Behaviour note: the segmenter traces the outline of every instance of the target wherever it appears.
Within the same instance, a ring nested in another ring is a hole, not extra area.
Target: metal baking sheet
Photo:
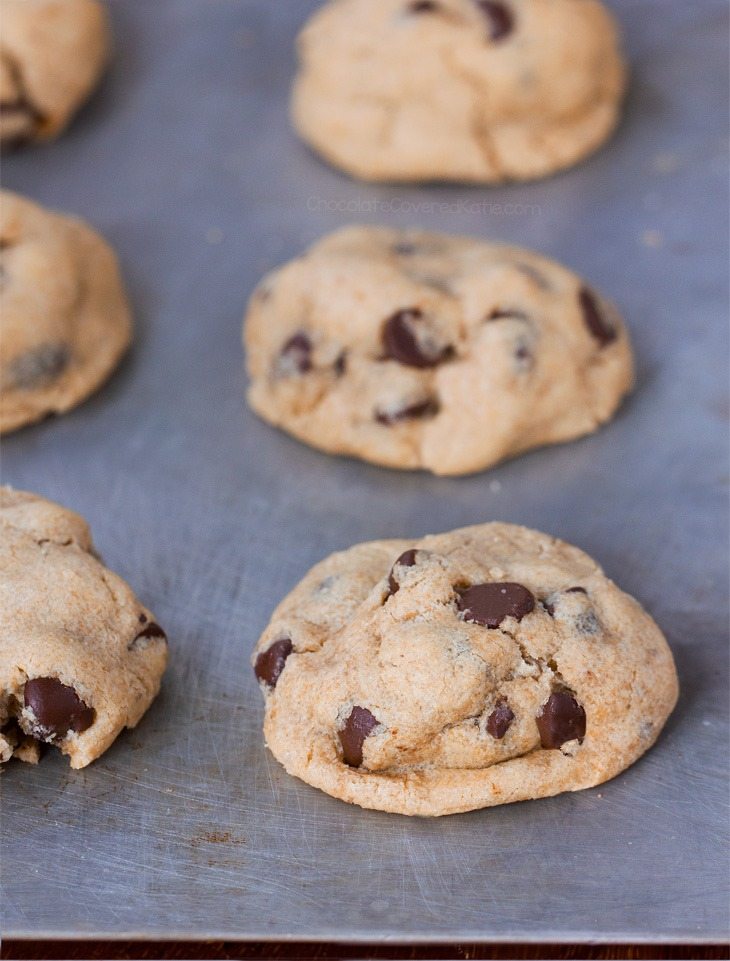
[[[6,936],[122,936],[432,941],[717,940],[728,934],[727,849],[728,400],[727,395],[727,8],[725,0],[614,0],[634,72],[625,120],[612,143],[584,165],[544,182],[491,189],[371,186],[355,183],[320,163],[289,131],[286,108],[296,31],[316,4],[307,0],[111,0],[117,55],[103,86],[66,136],[48,148],[17,154],[4,162],[4,186],[90,219],[119,250],[137,319],[135,348],[108,385],[78,410],[3,440],[2,481],[55,498],[86,516],[107,563],[129,581],[170,632],[172,659],[162,695],[137,730],[125,734],[99,762],[79,773],[51,754],[36,769],[13,763],[2,776],[2,926]],[[316,560],[360,540],[445,530],[491,519],[525,523],[579,544],[652,612],[670,639],[681,678],[681,700],[656,748],[622,776],[594,790],[437,820],[406,819],[347,806],[287,776],[263,747],[261,700],[247,659],[273,607]],[[322,233],[354,220],[464,232],[534,247],[565,261],[615,298],[630,323],[638,356],[639,386],[615,422],[592,438],[529,454],[482,475],[457,480],[394,472],[313,451],[258,421],[244,406],[240,322],[247,296],[264,270],[291,257]]]

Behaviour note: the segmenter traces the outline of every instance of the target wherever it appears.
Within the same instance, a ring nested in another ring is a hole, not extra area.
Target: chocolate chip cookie
[[[2,31],[0,39],[0,142],[3,147],[16,147],[57,136],[94,87],[106,63],[108,52],[108,26],[104,8],[97,0],[0,0]]]
[[[361,544],[318,563],[277,608],[254,653],[253,665],[265,698],[265,739],[271,751],[289,773],[338,798],[365,807],[404,814],[436,816],[591,787],[615,776],[639,758],[654,742],[676,701],[678,688],[672,655],[659,628],[637,602],[617,588],[587,554],[554,538],[519,526],[491,523],[412,541],[396,540]]]
[[[293,121],[303,139],[334,165],[367,180],[492,182],[541,177],[574,164],[599,147],[610,135],[618,121],[625,84],[625,71],[613,18],[599,0],[331,0],[308,22],[299,39],[300,69],[293,91]]]
[[[14,756],[36,763],[42,744],[53,744],[69,757],[72,768],[83,768],[102,754],[124,728],[134,728],[158,693],[167,658],[166,635],[151,613],[136,598],[127,584],[102,564],[94,552],[89,529],[81,517],[62,507],[32,494],[0,486],[0,738],[0,763]]]
[[[591,432],[610,418],[632,383],[632,356],[627,334],[615,308],[570,271],[556,263],[526,250],[441,234],[350,226],[320,241],[303,256],[265,278],[251,299],[244,328],[250,378],[249,403],[260,416],[315,447],[397,468],[423,468],[445,476],[477,471],[529,448],[568,440]]]
[[[0,432],[10,431],[54,413],[66,412],[90,395],[111,373],[130,342],[133,326],[115,255],[105,241],[80,220],[48,211],[17,195],[3,191],[0,195],[0,313],[3,331],[0,340]]]

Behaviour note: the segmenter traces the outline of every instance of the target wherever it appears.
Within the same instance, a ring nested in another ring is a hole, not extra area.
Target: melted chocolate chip
[[[388,581],[389,591],[386,600],[398,591],[400,586],[398,582],[395,578],[395,570],[397,566],[410,567],[416,565],[416,549],[409,549],[400,555],[394,563],[389,575]]]
[[[530,321],[528,315],[522,311],[514,309],[509,309],[495,308],[487,317],[487,321],[493,321],[507,319],[517,320],[526,322]]]
[[[346,351],[342,351],[335,360],[334,365],[334,371],[337,377],[341,377],[345,373],[347,365],[347,356]]]
[[[290,638],[281,638],[273,643],[269,648],[259,654],[255,663],[254,671],[257,678],[271,688],[275,687],[284,668],[287,659],[293,652],[293,645]]]
[[[439,8],[438,4],[433,0],[413,0],[408,7],[408,12],[413,14],[430,13],[436,12]]]
[[[392,248],[393,253],[400,256],[413,256],[417,251],[417,247],[414,243],[406,241],[401,241],[394,244]],[[428,2],[428,0],[424,0],[424,2]],[[419,12],[418,10],[413,12]]]
[[[502,40],[512,32],[514,25],[514,17],[509,7],[499,0],[476,0],[477,6],[487,19],[489,27],[489,39],[495,42]]]
[[[502,699],[497,702],[494,709],[489,716],[486,723],[487,732],[495,739],[502,739],[505,735],[515,717],[506,700]]]
[[[4,71],[9,79],[13,95],[0,103],[0,117],[4,122],[3,126],[11,131],[2,136],[2,148],[11,149],[23,146],[31,141],[45,122],[45,116],[37,107],[28,94],[21,68],[17,60],[4,50],[0,55],[3,63]]]
[[[422,369],[436,366],[454,354],[451,346],[441,347],[425,338],[419,339],[415,331],[419,324],[423,323],[423,312],[418,308],[410,308],[399,311],[390,317],[384,324],[382,336],[386,357],[395,360],[404,365]]]
[[[363,744],[366,739],[378,725],[379,721],[369,710],[358,706],[354,706],[344,726],[339,732],[339,736],[342,747],[344,763],[352,767],[359,767],[363,760]]]
[[[562,744],[575,739],[582,741],[585,735],[586,727],[586,715],[583,708],[569,691],[562,690],[552,693],[542,708],[536,719],[542,747],[548,749],[559,749]]]
[[[130,650],[143,645],[139,643],[147,640],[161,639],[167,643],[167,637],[165,632],[156,622],[149,622],[145,628],[137,634],[129,646]],[[146,615],[140,615],[140,621],[144,616],[144,620],[140,623],[146,623]]]
[[[535,359],[532,351],[526,340],[520,339],[517,343],[514,350],[514,357],[516,366],[519,371],[530,371],[534,366]]]
[[[588,289],[584,287],[579,294],[579,300],[585,324],[592,336],[597,340],[601,347],[606,346],[617,339],[618,333],[606,319],[601,310],[596,296]]]
[[[458,591],[457,607],[463,614],[465,620],[493,629],[498,627],[506,617],[514,617],[519,621],[534,609],[535,599],[531,592],[521,584],[505,582],[494,582],[474,585]]]
[[[65,737],[69,731],[82,732],[90,727],[94,721],[95,711],[81,700],[73,687],[64,684],[55,677],[40,677],[28,680],[24,692],[24,705],[34,716],[32,735],[40,738]]]
[[[312,361],[311,357],[313,346],[309,336],[304,332],[300,331],[292,336],[281,349],[279,357],[279,366],[286,373],[298,373],[302,374],[308,372],[312,369]]]
[[[25,390],[37,389],[53,382],[65,371],[70,361],[71,354],[67,344],[43,344],[20,355],[9,366],[9,380],[15,388]]]
[[[440,409],[440,405],[437,400],[430,398],[421,402],[390,411],[376,410],[374,415],[377,422],[386,426],[391,426],[401,421],[415,419],[432,417],[437,415]]]

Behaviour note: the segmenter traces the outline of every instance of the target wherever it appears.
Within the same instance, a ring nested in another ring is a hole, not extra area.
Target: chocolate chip
[[[432,397],[421,402],[392,410],[376,410],[374,415],[377,422],[386,426],[391,426],[401,421],[415,419],[432,417],[437,415],[440,409],[440,405],[438,401]]]
[[[489,27],[489,36],[491,41],[500,41],[512,32],[514,24],[514,17],[509,7],[499,0],[476,0],[476,4],[488,21]]]
[[[502,739],[505,735],[515,717],[506,700],[502,699],[497,702],[494,709],[489,716],[486,723],[486,730],[494,739]]]
[[[276,641],[267,649],[259,654],[255,663],[254,671],[257,678],[271,688],[275,687],[284,668],[287,659],[293,652],[292,640],[286,637]]]
[[[37,389],[53,382],[64,372],[70,361],[70,350],[66,344],[43,344],[20,355],[9,366],[9,381],[15,388],[24,390]]]
[[[505,319],[510,319],[529,322],[529,317],[525,312],[515,309],[510,309],[496,308],[487,316],[487,321],[493,321]]]
[[[514,617],[519,621],[534,609],[535,599],[531,592],[521,584],[506,582],[494,582],[474,585],[458,591],[457,606],[466,621],[473,622],[493,629],[498,627],[506,617]]]
[[[400,256],[413,256],[417,251],[417,247],[414,243],[406,241],[395,242],[392,248],[393,253]],[[424,0],[424,2],[429,2],[429,0]]]
[[[528,343],[525,339],[519,339],[514,350],[514,357],[518,371],[530,371],[534,366],[535,357]]]
[[[617,339],[617,332],[604,316],[599,306],[597,298],[589,289],[584,287],[579,294],[579,300],[585,324],[591,334],[603,348]]]
[[[536,721],[541,741],[541,747],[548,749],[559,749],[562,744],[575,739],[582,741],[585,735],[586,727],[586,715],[583,708],[569,691],[562,690],[552,693],[537,716]]]
[[[418,338],[416,331],[424,320],[422,311],[418,308],[409,308],[398,311],[385,322],[382,337],[387,358],[395,360],[404,365],[422,369],[436,366],[453,355],[453,348],[440,346],[432,342],[428,336]]]
[[[300,331],[292,336],[284,345],[279,354],[279,367],[285,374],[292,373],[306,373],[312,369],[312,361],[311,357],[313,346],[309,336],[304,332]]]
[[[145,628],[137,634],[129,645],[129,649],[131,650],[137,647],[146,646],[139,642],[149,640],[161,639],[167,643],[167,637],[165,632],[156,622],[149,622]],[[140,622],[144,624],[147,620],[145,615],[140,615]]]
[[[436,12],[439,8],[435,0],[413,0],[408,7],[408,12],[414,14],[429,13]]]
[[[397,566],[410,567],[416,565],[416,549],[409,549],[403,553],[397,558],[392,567],[388,579],[389,593],[386,598],[387,599],[398,591],[400,586],[394,575]]]
[[[91,726],[95,718],[95,711],[81,700],[73,687],[64,684],[55,677],[40,677],[31,679],[26,683],[24,693],[24,705],[34,716],[32,735],[40,738],[65,737],[69,731],[81,733]]]
[[[347,364],[347,356],[346,351],[342,351],[335,360],[334,365],[334,369],[336,376],[340,377],[345,373]]]
[[[352,767],[358,767],[362,764],[363,756],[363,744],[366,739],[378,725],[379,721],[369,710],[358,706],[354,706],[344,726],[339,732],[339,736],[343,753],[343,762]]]
[[[32,141],[35,135],[45,122],[45,116],[34,104],[27,91],[23,75],[18,62],[4,50],[1,55],[5,73],[10,80],[13,96],[0,102],[0,119],[4,120],[3,126],[11,131],[2,136],[2,146],[6,149],[12,149],[23,146]]]

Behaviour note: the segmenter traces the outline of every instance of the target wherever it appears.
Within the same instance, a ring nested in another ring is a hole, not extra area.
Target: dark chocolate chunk
[[[514,617],[519,621],[534,609],[535,599],[531,592],[521,584],[506,582],[494,582],[474,585],[457,592],[457,607],[463,613],[464,619],[493,629],[498,627],[506,617]]]
[[[535,359],[531,348],[526,339],[520,338],[515,345],[514,352],[515,364],[518,370],[522,372],[531,370],[534,366]]]
[[[443,347],[431,342],[428,337],[419,338],[416,333],[417,326],[424,323],[423,312],[418,308],[407,308],[394,313],[384,324],[382,336],[386,357],[395,360],[404,365],[422,369],[434,367],[453,355],[453,348],[449,346]]]
[[[129,645],[130,650],[144,645],[141,642],[148,640],[161,639],[167,643],[167,637],[165,632],[156,622],[149,622],[146,627],[138,633]],[[142,614],[139,622],[144,623],[148,622],[146,616]]]
[[[597,340],[601,347],[606,346],[616,340],[618,335],[613,326],[608,322],[600,308],[597,298],[589,289],[584,287],[579,294],[579,300],[585,324],[592,336]]]
[[[334,369],[336,376],[340,377],[345,373],[347,365],[347,355],[346,351],[342,351],[335,360],[334,365]]]
[[[81,700],[73,687],[64,684],[55,677],[38,677],[27,681],[24,691],[24,706],[32,712],[34,719],[32,735],[40,738],[65,737],[69,731],[82,732],[90,727],[94,721],[95,711]]]
[[[393,253],[400,256],[411,256],[416,253],[417,247],[414,243],[406,241],[395,242],[392,248]],[[428,0],[424,1],[428,3]]]
[[[487,732],[495,739],[502,739],[505,735],[511,724],[514,719],[514,714],[506,700],[500,699],[496,704],[494,709],[489,716],[486,723]]]
[[[435,0],[412,0],[408,8],[408,12],[414,14],[429,13],[436,12],[439,7]]]
[[[440,408],[440,404],[433,398],[429,398],[421,402],[390,411],[376,410],[374,415],[377,422],[386,426],[391,426],[401,421],[415,419],[432,417],[438,415]]]
[[[585,735],[586,727],[586,715],[583,708],[568,690],[560,690],[552,693],[537,716],[536,721],[541,741],[541,747],[548,749],[559,749],[562,744],[575,739],[582,741]]]
[[[2,148],[7,149],[14,149],[25,145],[33,140],[37,132],[45,124],[45,116],[34,103],[28,93],[19,63],[6,50],[1,53],[5,72],[9,77],[13,93],[12,97],[0,102],[0,117],[8,122],[14,132],[2,137]]]
[[[70,361],[71,355],[68,346],[64,344],[42,344],[18,356],[9,366],[9,380],[11,385],[18,389],[29,390],[41,388],[53,382],[65,371]]]
[[[313,346],[309,337],[305,332],[301,331],[292,336],[281,349],[279,357],[279,366],[286,373],[306,373],[312,369],[312,355]]]
[[[415,565],[417,552],[416,549],[409,549],[403,553],[396,559],[390,572],[388,581],[389,593],[386,598],[391,596],[399,590],[399,584],[395,577],[395,570],[397,566],[410,567]]]
[[[363,744],[366,739],[378,725],[379,721],[369,710],[358,706],[354,706],[344,726],[339,732],[339,736],[343,753],[343,762],[352,767],[358,767],[362,764],[363,756]]]
[[[271,688],[275,687],[284,668],[287,659],[293,652],[293,645],[290,638],[281,638],[273,643],[269,648],[259,654],[256,660],[254,670],[257,678]]]
[[[505,319],[510,319],[528,322],[529,318],[525,312],[515,309],[509,309],[495,308],[487,317],[487,321],[493,321]]]
[[[489,39],[495,42],[502,40],[512,32],[514,25],[514,16],[508,5],[500,0],[476,0],[476,4],[488,21],[489,31]]]

